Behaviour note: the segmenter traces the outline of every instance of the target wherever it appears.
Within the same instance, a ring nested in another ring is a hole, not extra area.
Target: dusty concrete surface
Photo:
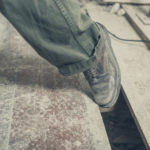
[[[100,150],[101,148],[104,150],[110,150],[109,144],[98,106],[85,94],[89,92],[89,88],[82,75],[78,75],[66,78],[60,75],[55,67],[54,67],[37,55],[35,51],[28,45],[8,22],[1,14],[0,17],[0,92],[0,150],[82,150]]]

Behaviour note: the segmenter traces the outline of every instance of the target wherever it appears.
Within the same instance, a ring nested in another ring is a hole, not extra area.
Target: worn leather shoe
[[[120,70],[115,56],[112,48],[111,45],[110,37],[109,36],[107,30],[103,25],[99,24],[98,25],[100,32],[102,43],[102,45],[98,51],[97,59],[95,65],[91,68],[83,72],[87,81],[88,81],[93,93],[94,99],[95,102],[102,107],[106,107],[106,108],[114,106],[117,101],[120,91],[121,83],[121,79]]]

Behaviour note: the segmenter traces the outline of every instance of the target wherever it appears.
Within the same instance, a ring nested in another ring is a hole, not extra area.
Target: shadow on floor
[[[21,53],[17,53],[16,50],[5,49],[1,51],[0,52],[0,81],[1,85],[6,80],[8,84],[15,84],[20,87],[30,88],[31,87],[33,88],[40,87],[52,90],[59,89],[75,89],[84,93],[90,97],[92,99],[92,95],[88,84],[84,78],[85,77],[81,74],[83,73],[67,77],[63,76],[58,72],[57,68],[53,66],[45,60],[35,54],[30,56],[28,55],[24,55]],[[32,48],[31,51],[33,51]]]

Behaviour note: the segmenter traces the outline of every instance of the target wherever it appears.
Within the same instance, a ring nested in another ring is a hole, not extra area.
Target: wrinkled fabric
[[[37,52],[37,53],[59,69],[60,73],[64,75],[71,75],[77,73],[82,72],[90,68],[95,63],[96,59],[96,49],[99,44],[100,40],[100,34],[98,29],[94,22],[90,18],[87,14],[81,11],[79,3],[77,0],[16,0],[0,0],[0,10],[2,13],[12,24],[24,38]]]

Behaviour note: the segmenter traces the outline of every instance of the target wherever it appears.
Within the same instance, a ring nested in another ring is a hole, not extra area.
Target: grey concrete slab
[[[103,122],[100,113],[99,108],[88,96],[90,93],[89,87],[82,74],[69,77],[64,77],[58,73],[57,69],[51,65],[39,56],[36,53],[24,40],[7,21],[1,14],[0,16],[0,37],[0,150],[73,150],[98,150],[102,149],[107,150],[111,150],[109,143]]]

